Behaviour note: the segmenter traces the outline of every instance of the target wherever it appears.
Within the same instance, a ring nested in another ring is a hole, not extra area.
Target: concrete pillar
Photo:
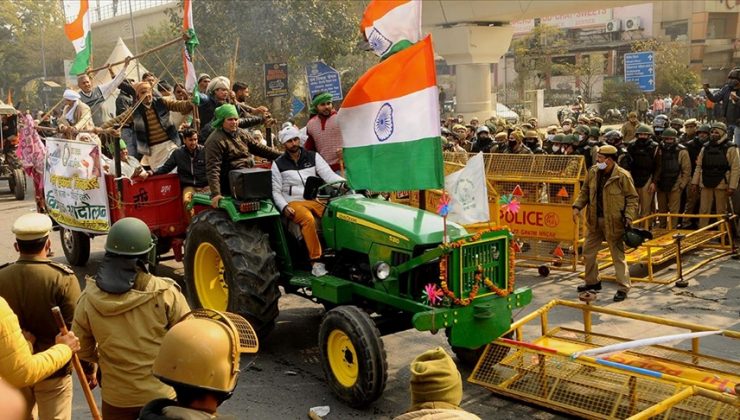
[[[456,113],[463,114],[466,120],[473,116],[477,117],[482,121],[488,118],[492,115],[491,110],[491,73],[489,64],[458,64],[456,67],[456,96],[457,102]]]

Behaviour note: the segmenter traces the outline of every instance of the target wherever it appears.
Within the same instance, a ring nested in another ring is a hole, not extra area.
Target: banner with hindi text
[[[95,143],[55,138],[46,138],[47,151],[44,175],[44,192],[49,216],[67,229],[99,234],[106,234],[110,226],[108,201],[101,159],[100,146]]]

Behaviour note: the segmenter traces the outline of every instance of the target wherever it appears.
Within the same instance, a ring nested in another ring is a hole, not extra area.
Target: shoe
[[[600,291],[602,288],[600,280],[599,282],[591,285],[587,284],[583,285],[577,287],[577,290],[579,293],[589,291]]]
[[[613,298],[614,301],[616,302],[620,302],[625,300],[627,296],[627,293],[623,291],[619,290],[621,291],[617,291]]]
[[[318,277],[324,276],[325,275],[329,273],[326,269],[324,264],[319,262],[315,262],[317,263],[313,263],[311,272],[313,276]]]

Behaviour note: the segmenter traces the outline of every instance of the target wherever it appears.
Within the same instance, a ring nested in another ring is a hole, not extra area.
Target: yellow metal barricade
[[[643,264],[646,270],[644,276],[631,276],[632,281],[666,284],[681,280],[690,273],[717,259],[727,256],[734,252],[733,234],[730,226],[736,216],[714,215],[706,215],[664,214],[660,213],[638,219],[633,222],[633,226],[651,230],[653,237],[638,248],[626,250],[625,256],[628,265]],[[709,219],[706,227],[695,230],[676,229],[678,222],[687,218]],[[604,248],[597,255],[600,271],[614,266],[608,248]],[[701,259],[691,264],[686,264],[686,253],[704,251]],[[609,272],[600,272],[600,279],[615,281],[615,276]],[[677,270],[664,273],[658,273],[665,267]],[[662,227],[656,227],[658,219],[663,223]]]
[[[496,393],[537,404],[578,416],[597,419],[652,418],[675,419],[739,419],[740,415],[740,400],[737,395],[737,385],[740,381],[740,363],[737,352],[711,354],[702,346],[703,340],[711,340],[715,348],[740,349],[740,332],[727,330],[704,338],[690,338],[690,350],[673,348],[663,344],[636,347],[595,357],[575,356],[577,352],[613,344],[619,344],[645,337],[639,335],[649,331],[651,335],[684,333],[721,330],[704,325],[685,323],[657,317],[566,301],[554,300],[513,324],[511,328],[516,334],[513,340],[502,338],[489,345],[468,380],[483,386]],[[565,311],[580,312],[584,323],[581,327],[550,326],[551,319],[570,319],[562,316]],[[629,332],[617,337],[613,331]]]
[[[519,249],[517,256],[517,266],[538,267],[541,275],[547,275],[551,267],[576,271],[578,262],[578,241],[583,235],[583,223],[575,223],[572,219],[572,203],[580,192],[581,182],[585,177],[584,156],[497,154],[484,154],[485,169],[491,222],[465,226],[470,230],[486,229],[491,224],[506,226],[514,233]],[[445,175],[461,169],[470,156],[448,151],[445,155]],[[501,197],[510,194],[521,204],[517,213],[508,212],[499,204]],[[441,191],[426,191],[423,208],[435,211]],[[418,203],[419,198],[409,201],[413,204]]]

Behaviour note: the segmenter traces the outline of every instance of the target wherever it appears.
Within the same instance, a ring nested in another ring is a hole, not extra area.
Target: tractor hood
[[[360,251],[373,244],[388,244],[398,248],[412,250],[416,245],[437,244],[443,242],[443,218],[433,213],[408,206],[377,199],[372,199],[359,195],[352,195],[333,200],[324,215],[323,224],[327,241],[336,249],[348,248]],[[453,239],[467,234],[466,230],[458,224],[447,222],[447,236]]]

